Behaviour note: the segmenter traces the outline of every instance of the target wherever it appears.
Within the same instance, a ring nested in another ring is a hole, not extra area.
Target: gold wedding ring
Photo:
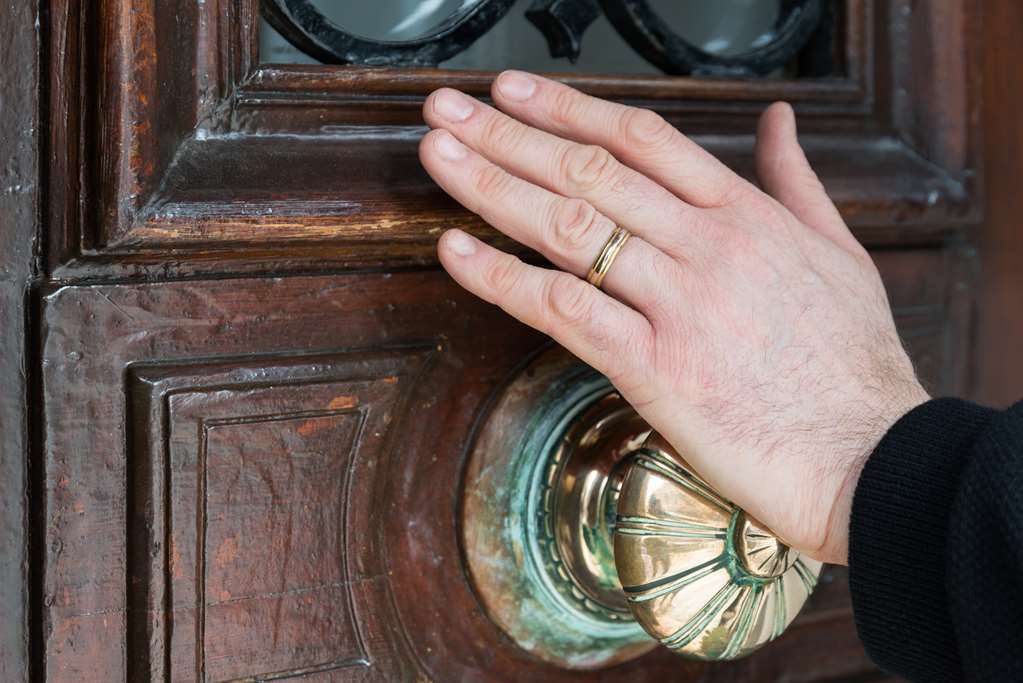
[[[586,276],[587,282],[599,289],[612,264],[631,235],[631,233],[620,226],[616,226],[600,252]]]

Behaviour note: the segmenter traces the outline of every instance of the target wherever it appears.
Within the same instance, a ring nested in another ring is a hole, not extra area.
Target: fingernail
[[[459,122],[463,121],[469,117],[473,110],[472,104],[467,97],[455,91],[447,90],[438,94],[435,101],[435,109],[438,114],[445,119],[452,122]]]
[[[435,146],[439,154],[445,159],[449,161],[457,161],[465,158],[468,149],[452,135],[445,131],[436,135]]]
[[[450,250],[459,256],[465,257],[473,255],[476,250],[473,239],[466,234],[456,229],[451,229],[447,241],[447,245]]]
[[[498,80],[497,85],[500,92],[512,100],[522,101],[527,99],[532,96],[536,88],[536,84],[533,79],[519,72],[513,71],[508,71],[501,74]]]

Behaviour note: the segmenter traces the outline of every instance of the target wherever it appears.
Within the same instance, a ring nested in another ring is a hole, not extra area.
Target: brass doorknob
[[[726,660],[744,656],[781,634],[812,592],[822,564],[794,551],[752,517],[718,494],[688,467],[683,458],[657,434],[652,434],[642,448],[629,457],[630,462],[617,500],[614,545],[616,571],[632,613],[644,630],[672,650],[699,659]]]
[[[788,626],[812,591],[822,565],[792,550],[755,519],[714,491],[610,386],[606,379],[559,350],[542,355],[507,385],[484,420],[469,457],[463,491],[463,542],[469,573],[481,601],[492,620],[522,647],[545,660],[570,668],[598,668],[638,656],[661,644],[686,657],[714,661],[743,657],[777,636]]]

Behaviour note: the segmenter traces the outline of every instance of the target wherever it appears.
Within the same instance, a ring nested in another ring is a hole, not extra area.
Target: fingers
[[[565,198],[512,175],[462,144],[447,130],[434,130],[424,137],[419,151],[423,165],[440,186],[457,200],[492,225],[514,239],[542,253],[556,265],[579,277],[585,276],[614,229],[614,224],[585,201]],[[604,280],[604,287],[610,293],[639,310],[656,315],[660,306],[656,292],[670,284],[678,267],[669,257],[637,236],[626,243]]]
[[[752,186],[705,150],[685,136],[654,112],[607,101],[586,95],[567,86],[548,79],[516,71],[506,71],[499,75],[492,88],[493,99],[501,109],[527,124],[584,144],[598,145],[608,150],[623,163],[660,184],[691,205],[703,208],[719,207],[736,201],[753,190]]]
[[[770,106],[761,116],[758,128],[756,151],[757,175],[764,190],[780,202],[802,222],[821,233],[843,247],[857,252],[863,250],[849,230],[816,174],[811,167],[798,141],[794,112],[788,103],[779,102]]]
[[[431,94],[424,106],[424,118],[431,127],[447,129],[462,142],[512,174],[565,196],[585,199],[607,216],[659,248],[672,252],[678,248],[680,224],[700,224],[698,210],[685,204],[670,192],[645,176],[620,163],[603,147],[579,144],[524,124],[477,100],[452,89],[442,89]]]
[[[613,382],[624,376],[635,376],[638,369],[646,367],[653,337],[651,325],[641,314],[568,273],[540,268],[525,264],[515,257],[495,249],[459,230],[449,230],[441,238],[438,248],[440,259],[445,268],[458,283],[481,298],[496,305],[522,322],[550,336],[578,357],[605,375]]]

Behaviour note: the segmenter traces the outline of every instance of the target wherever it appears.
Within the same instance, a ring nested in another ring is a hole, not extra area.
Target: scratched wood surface
[[[0,163],[0,307],[4,352],[0,357],[0,599],[0,679],[66,681],[288,679],[327,681],[882,681],[856,639],[844,570],[829,567],[806,612],[779,641],[743,662],[702,667],[658,651],[629,664],[588,675],[552,669],[517,649],[484,615],[467,581],[458,544],[459,478],[476,423],[499,386],[548,341],[459,290],[437,266],[433,245],[440,230],[457,224],[503,246],[518,249],[441,195],[415,159],[422,96],[441,83],[484,94],[491,75],[471,72],[261,65],[256,60],[257,1],[62,0],[42,12],[34,0],[0,5],[0,26],[16,28],[0,52],[1,139],[19,141]],[[568,80],[593,93],[654,107],[745,175],[752,174],[752,132],[758,111],[776,98],[795,102],[807,151],[858,237],[871,248],[887,284],[902,335],[926,384],[937,393],[1006,393],[1006,383],[1023,370],[1002,330],[1021,329],[1023,314],[1007,291],[1018,278],[1014,194],[1007,180],[992,184],[982,173],[980,117],[997,131],[985,143],[1000,175],[1015,168],[1008,110],[996,115],[981,106],[982,70],[1013,64],[1011,0],[843,0],[841,76],[783,82],[575,75]],[[1000,21],[998,48],[982,42],[981,3]],[[979,359],[971,325],[978,314],[985,326]],[[988,198],[998,222],[984,224],[985,189],[999,190]]]
[[[489,680],[495,670],[510,678],[585,680],[583,675],[556,671],[512,647],[481,612],[461,568],[455,515],[462,458],[487,397],[545,340],[460,290],[440,272],[426,272],[52,288],[42,299],[43,399],[52,407],[45,424],[44,651],[50,680],[222,680],[263,675],[307,675],[324,680],[402,680],[419,671],[436,680]],[[702,669],[660,653],[601,675],[604,680],[657,680],[667,675],[714,679],[770,670],[783,677],[826,668],[832,675],[870,672],[851,623],[843,570],[830,570],[807,612],[784,639],[745,663]],[[879,255],[901,327],[928,382],[939,389],[955,387],[954,359],[965,329],[945,301],[956,285],[941,251],[927,249]]]
[[[982,110],[984,130],[984,188],[986,219],[978,230],[977,243],[981,261],[978,303],[977,345],[973,355],[976,369],[971,392],[977,399],[991,404],[1005,406],[1019,401],[1023,396],[1023,317],[1018,313],[1023,307],[1023,270],[1018,266],[1023,259],[1023,196],[1020,179],[1023,175],[1023,128],[1019,124],[1023,107],[1023,94],[1014,75],[1021,58],[1020,43],[1012,38],[1023,24],[1023,4],[1001,0],[985,0],[983,4],[984,18],[983,63],[977,67],[984,73],[984,99],[990,104]]]
[[[33,496],[28,455],[31,441],[29,412],[31,403],[29,381],[32,351],[27,332],[31,308],[31,288],[36,275],[38,216],[42,202],[41,171],[45,164],[42,158],[39,96],[41,80],[45,78],[40,62],[42,36],[35,29],[39,7],[34,0],[0,5],[0,22],[4,36],[0,57],[0,387],[0,507],[0,680],[20,683],[27,679],[30,659],[30,642],[33,635],[30,578],[30,500]]]
[[[57,201],[47,204],[51,235],[45,250],[52,274],[62,279],[182,277],[203,274],[436,264],[433,245],[441,229],[458,225],[505,246],[506,241],[446,198],[420,169],[414,149],[424,130],[418,110],[423,96],[438,85],[455,85],[483,95],[493,74],[436,70],[262,65],[257,60],[256,0],[217,0],[185,5],[137,0],[67,1],[51,16],[50,87],[56,96],[49,136]],[[869,244],[939,243],[958,238],[980,216],[975,186],[969,182],[977,145],[971,97],[980,79],[964,70],[974,51],[975,0],[921,5],[904,0],[843,0],[841,74],[821,79],[767,81],[574,75],[565,79],[593,93],[653,107],[746,175],[752,175],[752,137],[757,115],[772,100],[789,99],[797,105],[805,144],[824,181],[860,238]]]

